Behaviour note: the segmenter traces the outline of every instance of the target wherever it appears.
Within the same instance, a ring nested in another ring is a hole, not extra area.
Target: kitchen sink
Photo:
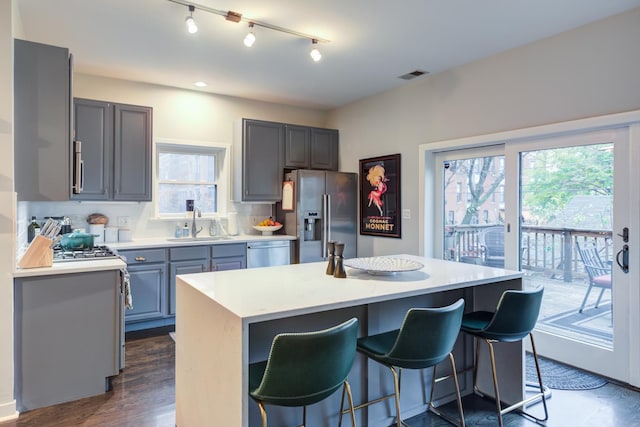
[[[210,241],[230,240],[233,238],[226,236],[203,236],[201,237],[195,237],[173,238],[168,238],[167,241],[174,242],[184,242],[205,241],[203,242]]]

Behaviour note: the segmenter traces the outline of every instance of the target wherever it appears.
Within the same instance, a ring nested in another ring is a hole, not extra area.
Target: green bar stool
[[[408,311],[399,329],[358,339],[357,350],[373,360],[389,368],[393,376],[394,382],[394,393],[359,405],[354,409],[360,409],[385,400],[394,397],[396,410],[396,422],[398,427],[406,425],[401,418],[400,403],[401,369],[418,369],[433,368],[433,375],[429,400],[428,410],[454,424],[464,427],[465,423],[454,358],[452,351],[459,333],[464,309],[464,299],[460,300],[448,306],[440,308],[413,308]],[[455,386],[459,416],[458,421],[438,410],[433,403],[434,389],[436,383],[449,378],[453,378]],[[436,371],[436,366],[448,358],[451,366],[452,374],[448,376],[437,378]],[[347,413],[350,408],[340,412]]]
[[[347,378],[355,358],[358,322],[355,317],[343,323],[325,330],[303,333],[280,333],[273,340],[268,360],[249,365],[249,394],[259,405],[263,427],[267,427],[267,415],[264,404],[292,407],[303,407],[303,422],[302,426],[306,426],[306,406],[319,402],[333,394],[338,388],[343,387],[342,400],[344,405],[345,391],[352,407],[351,391]],[[355,427],[355,413],[351,411],[351,425]]]
[[[477,387],[478,355],[481,339],[488,344],[494,387],[494,397],[497,409],[499,426],[503,427],[503,415],[541,398],[544,409],[544,418],[538,418],[522,410],[517,411],[539,422],[547,421],[548,417],[545,392],[541,377],[538,359],[532,332],[535,326],[540,310],[543,292],[543,287],[528,291],[509,290],[504,292],[499,301],[495,312],[480,311],[468,313],[463,316],[461,330],[477,338],[476,343],[474,371],[474,392],[484,398],[489,397]],[[529,335],[538,378],[538,385],[541,390],[528,398],[503,408],[500,400],[493,344],[497,342],[515,342],[523,340]]]

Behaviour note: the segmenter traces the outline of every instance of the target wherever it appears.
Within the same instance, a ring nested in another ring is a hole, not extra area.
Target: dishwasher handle
[[[256,243],[248,243],[247,245],[247,249],[266,249],[273,248],[288,247],[290,246],[289,242],[279,242],[276,244],[270,244],[267,242],[258,242]]]

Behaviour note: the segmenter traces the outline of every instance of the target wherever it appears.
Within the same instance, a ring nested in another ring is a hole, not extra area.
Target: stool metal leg
[[[492,372],[493,383],[494,385],[495,399],[498,415],[499,427],[503,427],[503,421],[501,404],[498,385],[494,350],[491,340],[485,339],[489,347],[490,357]]]
[[[498,423],[499,427],[503,427],[503,415],[517,409],[519,413],[540,423],[548,420],[548,411],[546,403],[546,398],[541,376],[537,354],[532,332],[529,335],[532,346],[532,351],[536,367],[540,392],[521,401],[515,403],[503,409],[502,404],[500,399],[493,342],[499,342],[488,339],[483,339],[487,344],[489,349],[490,361],[491,366],[495,397],[494,397],[498,414]],[[545,418],[539,418],[519,408],[525,407],[528,404],[542,397]],[[477,365],[479,345],[479,339],[477,339],[474,372],[474,392],[482,397],[488,397],[477,387]]]
[[[266,411],[264,405],[262,401],[259,401],[258,404],[260,410],[262,422],[262,427],[267,427],[267,416]]]
[[[341,403],[338,426],[341,426],[343,414],[350,411],[352,427],[356,427],[355,415],[355,411],[350,385],[345,379],[343,386],[341,401]],[[345,394],[347,395],[349,406],[345,411],[344,407],[344,402]]]
[[[440,378],[436,378],[437,364],[433,370],[433,375],[431,389],[429,400],[428,411],[430,411],[449,422],[457,425],[461,427],[465,427],[465,423],[458,378],[456,369],[455,360],[452,353],[449,353],[449,358],[452,371],[452,375],[447,376]],[[449,378],[449,377],[453,377],[456,394],[459,417],[459,421],[443,413],[433,405],[433,397],[436,383]]]

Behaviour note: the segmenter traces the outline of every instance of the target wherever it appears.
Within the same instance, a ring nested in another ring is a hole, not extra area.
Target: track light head
[[[322,55],[317,46],[318,46],[318,40],[316,39],[312,39],[312,46],[310,51],[310,55],[314,62],[317,62],[321,60],[322,56]]]
[[[189,5],[188,7],[190,14],[185,20],[185,24],[189,33],[192,34],[197,33],[198,29],[197,25],[193,17],[193,12],[195,11],[195,7],[193,5]]]
[[[249,31],[245,37],[243,42],[245,46],[250,47],[254,44],[256,39],[255,35],[252,30],[254,26],[254,22],[250,22],[249,25]]]

